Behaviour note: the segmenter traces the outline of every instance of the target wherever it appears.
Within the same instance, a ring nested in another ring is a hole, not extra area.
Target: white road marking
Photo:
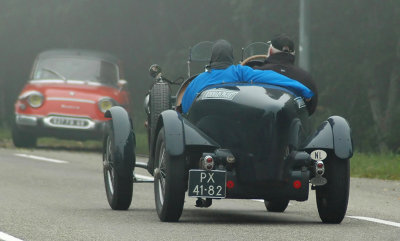
[[[153,177],[137,174],[135,174],[135,177],[141,179],[145,180],[154,181],[154,178]]]
[[[3,232],[0,232],[0,240],[9,241],[23,241],[23,240],[16,238]]]
[[[69,163],[66,161],[60,160],[43,157],[35,156],[34,155],[20,154],[17,153],[13,155],[21,157],[29,158],[42,161],[50,162],[55,163],[62,164]]]
[[[400,228],[400,223],[398,223],[390,221],[383,220],[374,218],[358,216],[347,216],[345,217],[356,219],[368,221],[382,224],[398,227]]]

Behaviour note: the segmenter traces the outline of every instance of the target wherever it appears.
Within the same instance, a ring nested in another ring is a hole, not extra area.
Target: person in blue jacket
[[[184,93],[182,101],[182,112],[187,113],[198,94],[208,86],[217,84],[226,83],[242,82],[253,83],[263,83],[280,86],[289,89],[295,94],[304,98],[307,100],[311,98],[314,94],[311,90],[299,82],[271,70],[255,70],[247,66],[237,65],[233,65],[233,48],[229,42],[221,39],[216,41],[213,45],[212,50],[212,54],[208,71],[200,74],[195,78],[191,82]]]

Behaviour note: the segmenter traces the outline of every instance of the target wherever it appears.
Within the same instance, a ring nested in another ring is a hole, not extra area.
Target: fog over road
[[[216,200],[210,208],[194,208],[195,199],[187,197],[180,223],[163,223],[159,221],[155,208],[153,192],[153,184],[145,183],[134,184],[133,203],[128,211],[114,211],[110,209],[106,199],[103,179],[101,154],[94,152],[57,151],[48,149],[0,149],[0,240],[156,240],[400,240],[400,182],[352,178],[347,216],[340,225],[329,225],[321,223],[317,210],[314,191],[310,192],[309,200],[305,202],[291,202],[284,213],[267,213],[263,203],[255,200]],[[149,176],[146,171],[138,168],[136,173]],[[138,157],[138,161],[146,162],[145,158]]]

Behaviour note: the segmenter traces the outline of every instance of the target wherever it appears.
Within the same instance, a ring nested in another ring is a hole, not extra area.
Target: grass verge
[[[93,140],[82,141],[66,140],[61,139],[44,137],[45,138],[39,138],[37,144],[38,148],[45,148],[70,150],[79,151],[92,151],[101,152],[102,148],[102,142]],[[144,133],[136,133],[136,154],[144,155],[148,155],[147,135]],[[0,128],[0,147],[9,148],[13,147],[11,136],[11,130],[4,128]]]
[[[350,161],[351,167],[351,177],[357,177],[374,178],[392,180],[400,180],[400,154],[386,153],[381,154],[371,153],[355,153]]]

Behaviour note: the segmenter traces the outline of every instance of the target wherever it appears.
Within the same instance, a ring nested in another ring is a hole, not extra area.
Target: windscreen
[[[35,70],[33,77],[34,80],[43,79],[52,79],[75,80],[79,80],[92,81],[104,83],[109,84],[113,84],[117,83],[118,79],[118,67],[114,64],[99,59],[83,58],[59,57],[41,59],[38,63]]]
[[[263,42],[255,42],[250,44],[243,49],[242,57],[242,61],[243,60],[251,56],[258,55],[267,55],[269,46],[267,43]]]
[[[200,61],[209,62],[211,58],[211,53],[213,42],[209,41],[203,41],[191,47],[190,52],[190,60],[193,61]]]

